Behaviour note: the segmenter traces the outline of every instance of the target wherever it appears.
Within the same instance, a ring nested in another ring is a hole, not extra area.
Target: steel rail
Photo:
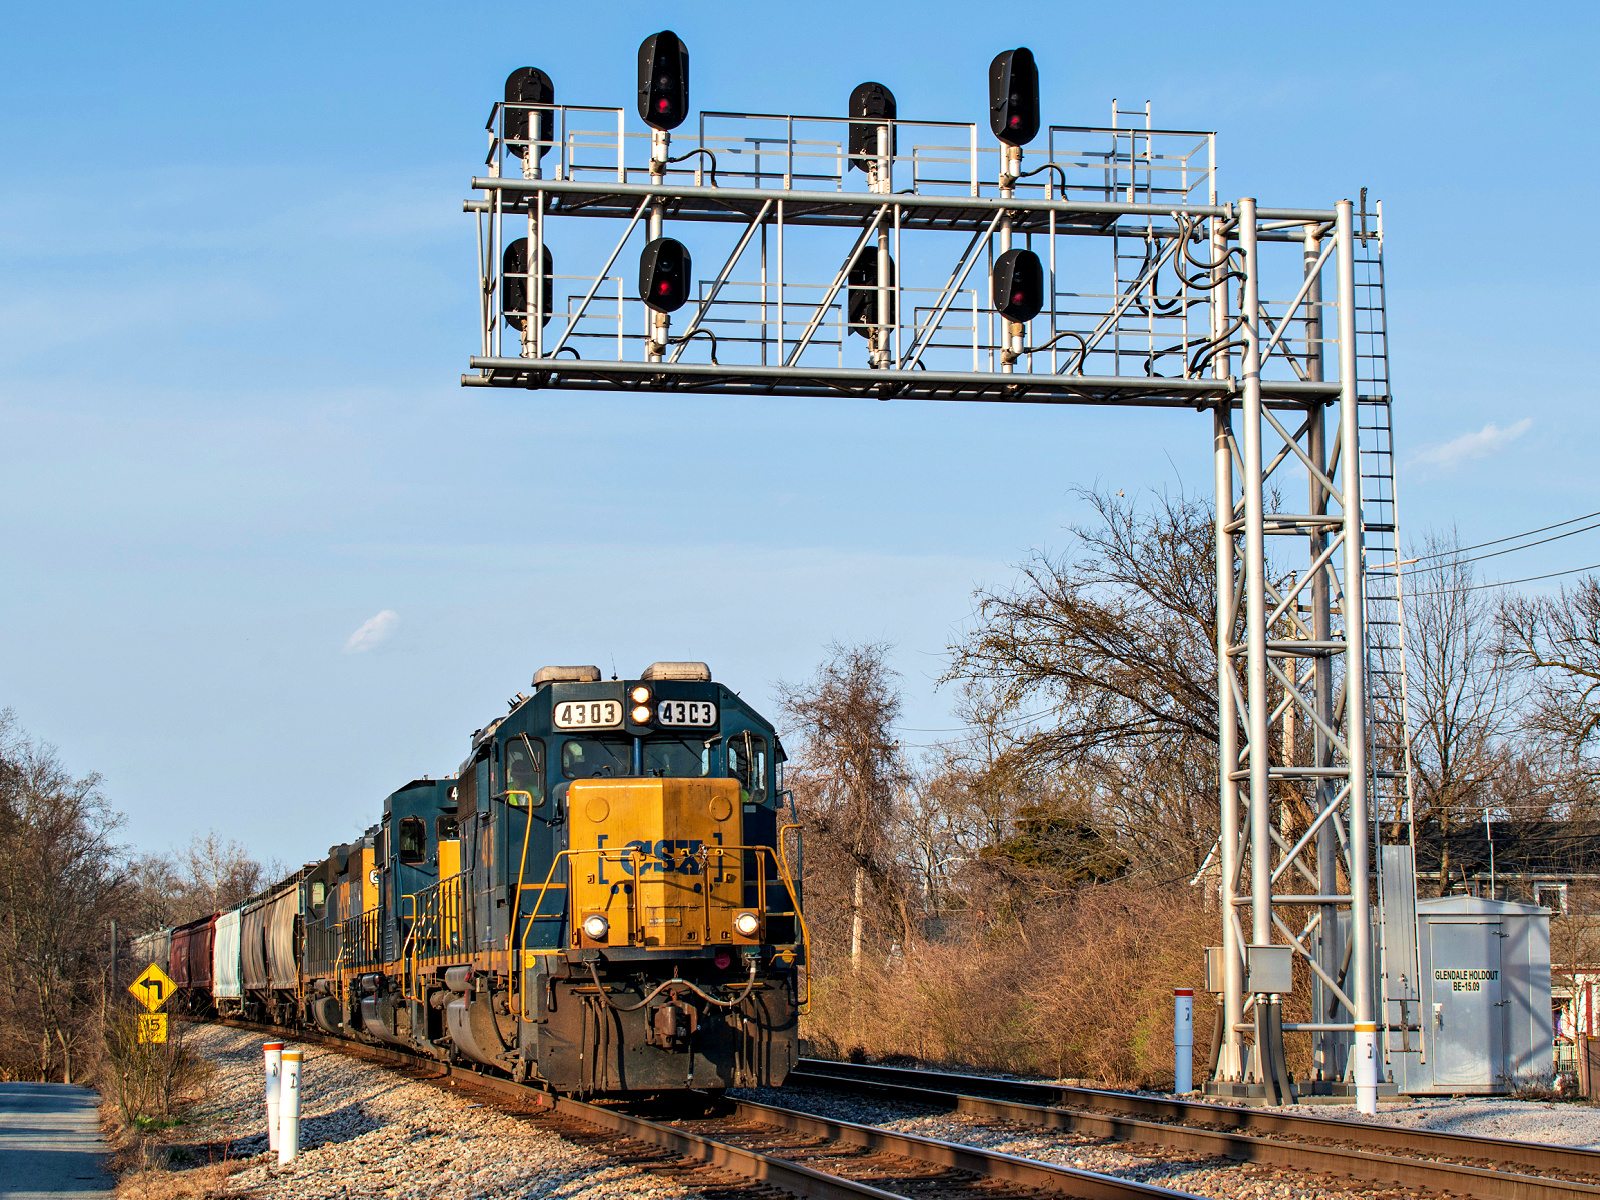
[[[1580,1196],[1600,1196],[1600,1185],[1434,1159],[1462,1159],[1507,1164],[1526,1169],[1600,1178],[1600,1151],[1427,1131],[1116,1092],[964,1075],[803,1059],[787,1084],[871,1093],[984,1117],[1148,1143],[1273,1166],[1346,1175],[1374,1182],[1430,1188],[1492,1200],[1568,1200]],[[1402,1152],[1395,1155],[1354,1148],[1340,1142]]]
[[[303,1029],[290,1029],[223,1017],[210,1023],[286,1036],[298,1041],[324,1046],[353,1057],[426,1070],[432,1079],[458,1082],[625,1136],[777,1187],[805,1200],[906,1200],[905,1196],[741,1145],[625,1112],[560,1096],[530,1086],[393,1047],[378,1046]],[[735,1101],[728,1116],[920,1162],[1047,1190],[1082,1200],[1196,1200],[1191,1194],[1094,1172],[1036,1162],[1012,1155],[822,1118],[809,1114],[746,1101]]]
[[[736,1101],[735,1117],[896,1156],[1067,1195],[1122,1200],[1134,1197],[1188,1197],[1189,1193],[1079,1169],[1049,1164],[1009,1154],[921,1136],[887,1131],[876,1127],[819,1117],[813,1114],[747,1101]]]

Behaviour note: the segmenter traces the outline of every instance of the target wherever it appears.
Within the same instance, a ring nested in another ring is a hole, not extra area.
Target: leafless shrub
[[[1204,912],[1187,888],[1151,889],[1121,882],[1081,888],[1070,901],[1054,909],[1037,909],[1007,923],[969,924],[951,939],[920,945],[914,953],[856,972],[831,972],[814,980],[814,1005],[804,1031],[818,1052],[842,1058],[854,1051],[878,1058],[903,1053],[934,1063],[1024,1074],[1089,1078],[1118,1085],[1171,1079],[1173,986],[1196,986],[1202,946],[1215,939],[1214,917]]]
[[[1554,1101],[1563,1099],[1563,1092],[1558,1078],[1550,1073],[1520,1074],[1511,1080],[1511,1098],[1520,1100],[1543,1101]]]
[[[188,1044],[182,1023],[170,1022],[168,1040],[163,1043],[138,1041],[138,1011],[128,1004],[118,1004],[108,1011],[104,1024],[106,1058],[101,1074],[102,1093],[114,1098],[124,1126],[140,1129],[156,1128],[174,1119],[196,1096],[201,1086],[215,1073],[213,1065],[199,1056]]]

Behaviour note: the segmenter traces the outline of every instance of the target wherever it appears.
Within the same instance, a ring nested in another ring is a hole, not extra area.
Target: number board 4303
[[[563,701],[554,706],[553,720],[556,727],[563,729],[583,729],[617,727],[621,726],[623,717],[622,704],[617,700]]]
[[[658,724],[665,726],[680,726],[707,728],[716,726],[718,718],[716,703],[705,701],[661,700],[658,705]]]

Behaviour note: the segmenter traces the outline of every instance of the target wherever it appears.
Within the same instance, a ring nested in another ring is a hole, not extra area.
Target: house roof
[[[1509,875],[1600,875],[1600,821],[1493,821],[1486,831],[1483,821],[1453,825],[1447,836],[1437,824],[1419,825],[1416,832],[1416,865],[1420,874],[1438,874],[1448,848],[1450,874],[1487,875],[1491,862],[1491,837],[1494,870]]]

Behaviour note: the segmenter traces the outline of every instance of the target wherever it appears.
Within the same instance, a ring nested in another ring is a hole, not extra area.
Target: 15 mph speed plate
[[[681,726],[701,728],[714,727],[718,721],[717,706],[710,701],[695,701],[663,700],[658,703],[658,723],[663,726]]]

